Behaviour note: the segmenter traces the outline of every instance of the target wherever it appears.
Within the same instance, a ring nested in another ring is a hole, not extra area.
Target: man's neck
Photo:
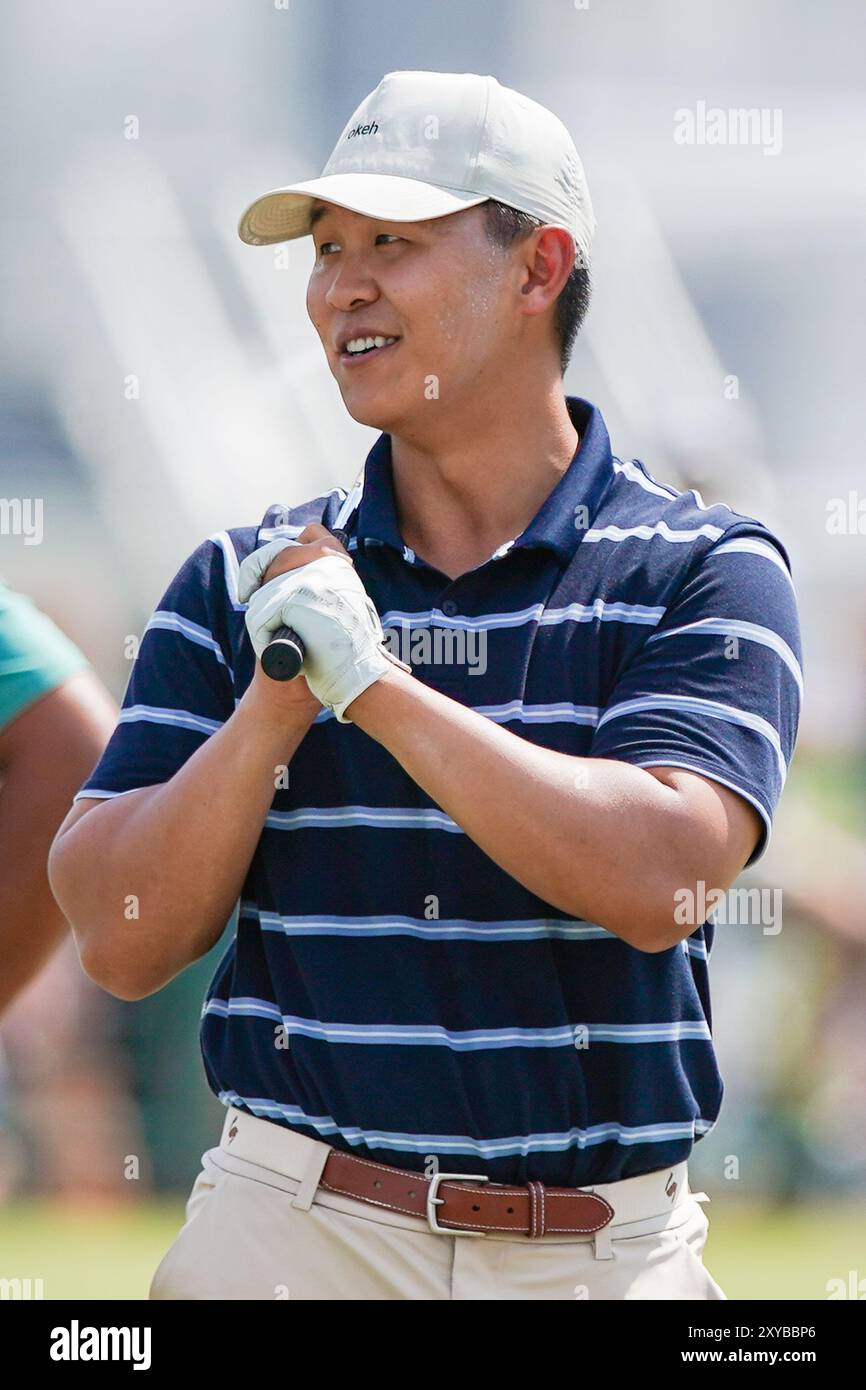
[[[420,557],[453,578],[484,562],[500,545],[522,533],[570,466],[579,442],[560,383],[546,398],[526,408],[497,415],[478,405],[469,424],[444,430],[435,440],[413,441],[393,434],[391,444],[394,496],[402,538]]]

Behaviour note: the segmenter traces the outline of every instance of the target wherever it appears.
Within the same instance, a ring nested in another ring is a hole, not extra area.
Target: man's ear
[[[537,312],[543,312],[557,300],[573,269],[576,247],[573,237],[564,229],[547,226],[538,229],[522,243],[528,275],[521,292],[525,294],[543,291],[543,301]]]

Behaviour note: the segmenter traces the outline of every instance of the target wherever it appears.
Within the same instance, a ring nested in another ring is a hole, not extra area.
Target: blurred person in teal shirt
[[[0,575],[0,1016],[54,953],[67,931],[65,919],[51,892],[47,874],[47,858],[52,839],[70,807],[73,796],[97,762],[117,720],[118,708],[83,654],[29,598],[8,588]]]

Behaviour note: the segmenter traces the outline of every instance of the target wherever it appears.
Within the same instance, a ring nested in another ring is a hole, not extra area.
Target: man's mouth
[[[380,339],[363,339],[350,340],[346,348],[339,355],[339,361],[341,365],[353,365],[368,361],[381,355],[400,343],[400,337]],[[355,350],[351,352],[350,347]]]

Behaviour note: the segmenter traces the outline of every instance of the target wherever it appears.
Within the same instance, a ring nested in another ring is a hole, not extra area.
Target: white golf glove
[[[411,673],[411,669],[388,649],[379,616],[349,558],[335,553],[324,556],[261,584],[262,576],[278,552],[298,542],[280,538],[251,553],[239,566],[238,599],[248,603],[246,625],[258,659],[280,626],[292,627],[304,643],[306,653],[303,672],[312,693],[344,723],[353,722],[345,716],[345,708],[394,664]]]

